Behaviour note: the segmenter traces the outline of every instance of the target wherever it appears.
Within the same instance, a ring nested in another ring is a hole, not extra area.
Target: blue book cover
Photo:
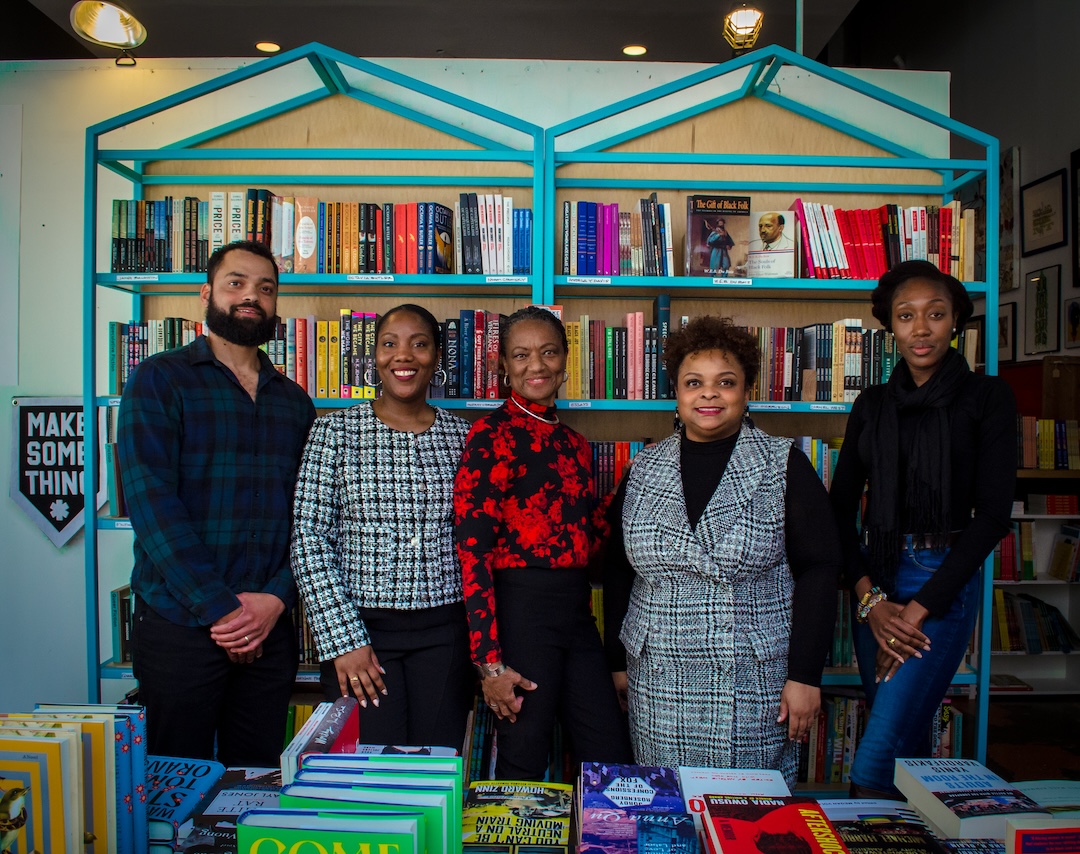
[[[598,206],[596,202],[587,202],[586,229],[586,259],[585,275],[597,275],[597,250]]]
[[[466,399],[473,399],[475,395],[474,382],[474,351],[475,319],[473,309],[461,309],[459,315],[459,339],[458,358],[460,378],[460,397]]]
[[[587,762],[582,764],[581,779],[582,809],[601,807],[625,811],[629,813],[640,812],[663,813],[684,813],[685,809],[676,772],[672,767]]]
[[[149,755],[147,759],[146,777],[149,842],[176,843],[179,825],[187,819],[225,771],[224,764],[211,760],[195,760],[177,757]]]
[[[587,275],[588,263],[588,254],[587,250],[588,242],[587,236],[588,208],[589,203],[585,201],[577,201],[577,271],[579,275]]]

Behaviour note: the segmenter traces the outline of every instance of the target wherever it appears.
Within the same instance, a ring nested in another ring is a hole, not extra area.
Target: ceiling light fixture
[[[754,7],[741,4],[738,8],[731,11],[724,17],[723,35],[725,39],[734,50],[739,51],[747,50],[753,47],[760,33],[763,21],[763,13]]]
[[[70,14],[70,22],[77,35],[93,43],[126,51],[141,45],[147,37],[146,28],[132,15],[120,6],[112,2],[100,2],[100,0],[81,0],[72,6]]]
[[[636,44],[631,44],[623,47],[622,50],[623,54],[634,57],[641,56],[647,53],[647,49],[644,45]]]
[[[280,51],[281,49],[280,45],[276,43],[268,41],[259,41],[255,46],[259,51],[267,53],[275,53]]]

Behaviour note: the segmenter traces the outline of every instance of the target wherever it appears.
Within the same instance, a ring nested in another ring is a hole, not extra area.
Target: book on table
[[[1037,802],[977,761],[969,759],[897,759],[894,783],[908,801],[928,822],[937,835],[943,838],[1004,838],[1007,817],[1033,814],[1047,814]]]

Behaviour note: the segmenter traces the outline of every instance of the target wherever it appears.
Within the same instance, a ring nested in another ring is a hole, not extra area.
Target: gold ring
[[[890,647],[894,646],[897,641],[897,637],[892,637],[887,640],[887,643]]]
[[[355,683],[360,681],[360,680],[359,676],[355,675],[351,677],[350,678],[350,682],[351,682]]]
[[[245,644],[246,644],[250,643],[250,639],[248,635],[245,635],[244,638]]]

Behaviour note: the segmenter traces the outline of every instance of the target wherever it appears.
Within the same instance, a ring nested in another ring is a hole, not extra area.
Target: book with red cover
[[[707,824],[707,841],[711,854],[756,854],[776,850],[797,850],[835,854],[850,854],[845,845],[815,799],[803,797],[780,797],[726,796],[708,794],[704,797],[709,816]]]

